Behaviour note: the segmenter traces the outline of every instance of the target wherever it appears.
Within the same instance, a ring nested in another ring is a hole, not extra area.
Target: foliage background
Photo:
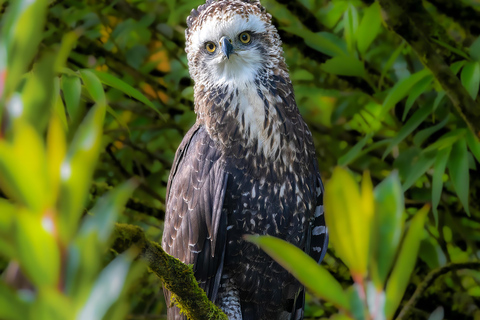
[[[433,203],[423,233],[417,262],[402,303],[407,301],[428,273],[451,262],[478,261],[480,240],[480,144],[478,140],[480,130],[478,93],[480,78],[480,2],[473,0],[388,1],[304,0],[263,0],[263,4],[272,15],[284,43],[285,54],[300,111],[313,133],[321,172],[327,181],[336,165],[347,166],[359,179],[364,170],[369,170],[375,186],[397,169],[406,196],[404,218],[408,223],[416,211],[427,203]],[[105,88],[107,111],[104,122],[100,153],[84,214],[94,206],[98,197],[134,176],[142,183],[126,201],[126,208],[116,220],[141,226],[149,239],[160,242],[167,179],[175,151],[183,136],[194,122],[192,83],[188,74],[184,42],[185,20],[191,10],[204,1],[149,1],[117,0],[91,1],[61,0],[48,2],[45,26],[26,36],[26,41],[40,41],[27,58],[28,70],[35,67],[44,55],[61,52],[67,45],[66,69],[54,70],[58,84],[45,84],[46,91],[56,88],[66,112],[66,139],[70,144],[82,120],[98,101],[83,77],[81,95],[68,90],[68,74],[83,69],[91,69],[113,75],[144,94],[154,106],[130,97],[100,76]],[[429,286],[415,306],[412,318],[425,319],[441,305],[446,319],[480,319],[480,271],[463,269],[447,273]],[[127,319],[161,319],[165,311],[161,282],[153,274],[145,273],[128,287],[128,308],[124,306]],[[323,264],[343,286],[348,286],[353,282],[347,268],[330,249]],[[312,318],[328,318],[337,312],[332,305],[310,297],[306,314]],[[452,85],[447,88],[439,70],[445,67],[452,69],[462,89]],[[417,29],[398,36],[409,27],[388,29],[386,22],[407,22]],[[49,117],[40,115],[32,120],[42,135]],[[9,127],[9,113],[2,112],[2,140]],[[468,104],[455,102],[454,96],[464,97],[466,91],[474,107],[468,110]],[[0,251],[0,270],[6,269],[10,257]],[[115,255],[107,250],[99,260],[105,266]],[[12,5],[12,1],[1,1],[3,17]],[[1,197],[11,199],[9,191],[1,184]],[[440,60],[440,64],[426,51],[421,49],[432,48]],[[2,97],[2,108],[6,108],[12,96]],[[380,10],[396,3],[403,4],[394,10]],[[423,41],[429,45],[425,48],[417,43]],[[2,28],[9,24],[2,18]],[[36,18],[22,23],[34,23]]]

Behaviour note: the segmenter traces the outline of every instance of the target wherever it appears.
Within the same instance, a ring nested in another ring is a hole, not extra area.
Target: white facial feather
[[[235,14],[226,19],[221,19],[215,16],[207,19],[202,25],[200,29],[194,31],[190,38],[191,42],[188,49],[191,53],[207,55],[204,51],[205,43],[210,41],[215,43],[216,47],[216,52],[210,57],[205,57],[208,71],[197,75],[201,78],[195,80],[202,82],[209,83],[214,86],[235,84],[235,86],[244,87],[250,82],[254,81],[258,71],[264,62],[264,58],[259,50],[254,47],[253,43],[242,48],[238,47],[235,43],[242,32],[247,31],[254,33],[261,33],[266,32],[265,22],[261,20],[259,16],[251,15],[247,18],[239,14]],[[225,36],[232,40],[236,49],[228,60],[221,51],[220,39]]]

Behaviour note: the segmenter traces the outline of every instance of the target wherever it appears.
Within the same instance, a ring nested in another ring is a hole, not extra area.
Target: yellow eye
[[[206,50],[211,53],[215,52],[216,48],[216,45],[212,42],[207,42],[205,46]]]
[[[247,32],[242,32],[239,36],[240,41],[245,44],[249,43],[251,39],[251,37],[249,33]]]

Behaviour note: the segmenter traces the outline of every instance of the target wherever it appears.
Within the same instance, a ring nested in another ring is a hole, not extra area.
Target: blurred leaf
[[[35,64],[33,70],[26,75],[26,80],[21,93],[23,104],[23,113],[27,118],[30,124],[34,125],[40,133],[44,131],[50,117],[54,91],[54,80],[53,63],[55,58],[53,54],[44,54],[38,63]]]
[[[349,150],[346,154],[339,158],[338,163],[338,165],[343,166],[345,166],[349,164],[354,160],[355,160],[365,146],[368,141],[373,135],[373,133],[369,134],[368,134],[364,137],[356,144],[351,148]]]
[[[395,85],[390,91],[384,101],[381,116],[380,118],[383,119],[389,110],[393,107],[400,101],[407,96],[413,86],[421,80],[427,76],[430,75],[430,71],[427,69],[423,69],[423,70],[402,79],[398,82]]]
[[[453,144],[451,155],[448,162],[449,173],[456,192],[468,216],[470,216],[469,204],[468,200],[469,194],[469,174],[468,153],[467,148],[466,139],[463,137]]]
[[[386,292],[386,298],[385,313],[387,319],[391,319],[399,306],[408,284],[416,262],[419,248],[423,235],[423,230],[426,216],[430,208],[428,204],[417,212],[411,221],[396,262],[387,283]]]
[[[427,138],[429,138],[433,134],[444,127],[448,122],[450,120],[450,116],[448,113],[447,116],[440,122],[434,126],[422,130],[417,133],[414,137],[413,141],[416,146],[421,146]]]
[[[348,288],[348,294],[351,310],[351,315],[352,313],[354,319],[357,320],[365,320],[365,306],[360,295],[364,296],[363,287],[358,284],[359,283],[355,283],[354,285]]]
[[[81,77],[82,77],[83,83],[93,100],[97,103],[103,106],[106,106],[106,99],[104,90],[102,85],[98,77],[90,70],[85,69],[80,71]]]
[[[19,0],[11,2],[12,6],[8,8],[2,29],[2,35],[0,40],[7,50],[7,56],[8,76],[5,90],[7,96],[16,89],[22,76],[26,71],[33,58],[37,52],[36,48],[42,39],[42,33],[44,28],[46,7],[49,4],[47,0],[39,0],[35,1],[27,0]]]
[[[153,110],[160,115],[162,115],[153,104],[150,100],[149,100],[139,91],[123,81],[107,73],[94,70],[89,70],[92,72],[99,78],[101,82],[118,90],[134,98],[148,106]]]
[[[460,71],[460,69],[468,62],[465,60],[460,60],[455,62],[450,65],[450,68],[455,75]]]
[[[99,241],[103,247],[108,241],[119,213],[124,207],[138,183],[134,180],[129,180],[114,189],[100,199],[91,211],[93,216],[88,217],[82,225],[80,231],[80,235],[90,233],[96,233]]]
[[[15,123],[14,130],[14,135],[12,144],[5,140],[0,140],[0,185],[3,191],[13,199],[27,206],[34,212],[40,212],[46,208],[49,197],[48,196],[49,189],[46,158],[43,142],[33,127],[20,119]]]
[[[256,244],[261,248],[294,276],[313,293],[317,296],[330,302],[337,307],[347,311],[350,309],[347,297],[341,286],[331,274],[305,253],[293,245],[280,239],[269,236],[263,236],[249,235],[244,238],[249,241]]]
[[[375,2],[367,8],[358,29],[357,34],[357,43],[358,49],[361,55],[364,56],[371,43],[373,42],[378,35],[380,31],[381,25],[381,17],[380,6],[377,1]]]
[[[81,93],[81,82],[79,77],[73,76],[63,75],[61,79],[61,86],[63,93],[67,110],[70,118],[70,120],[77,119],[79,115],[79,108]]]
[[[28,319],[28,312],[29,310],[27,304],[21,300],[17,293],[12,289],[8,287],[0,280],[0,319],[11,320],[23,320]]]
[[[365,70],[362,62],[355,58],[347,56],[338,56],[328,60],[323,64],[321,66],[322,70],[333,74],[345,76],[350,76],[365,77]]]
[[[435,160],[434,168],[434,172],[432,180],[432,207],[435,221],[435,225],[438,229],[438,215],[437,208],[440,201],[441,196],[443,187],[443,175],[445,171],[447,163],[452,148],[453,147],[449,146],[439,150]]]
[[[104,268],[98,277],[87,301],[76,318],[79,320],[101,320],[105,314],[113,303],[117,300],[121,292],[129,270],[132,258],[128,257],[128,252],[118,256]]]
[[[467,130],[466,135],[466,140],[469,148],[471,152],[475,157],[480,164],[480,142],[478,138],[469,130]]]
[[[414,163],[412,163],[408,172],[408,175],[405,177],[402,189],[405,191],[407,190],[431,167],[435,160],[435,152],[433,151],[428,152],[424,150],[418,157]]]
[[[439,139],[435,142],[428,146],[424,151],[427,152],[438,150],[451,146],[454,143],[465,136],[467,130],[463,128],[459,128],[461,129],[455,129],[445,134]]]
[[[326,223],[331,231],[330,238],[337,254],[349,268],[355,281],[359,281],[366,275],[369,252],[369,238],[364,235],[370,233],[373,213],[373,204],[368,205],[363,201],[368,201],[360,193],[359,186],[348,171],[340,167],[335,167],[332,177],[327,183],[325,189],[330,191],[325,196],[325,212]],[[366,192],[366,186],[371,185],[369,174],[363,178],[367,181],[362,182],[362,192]]]
[[[106,105],[96,104],[89,112],[78,129],[70,146],[66,157],[61,166],[61,188],[59,206],[61,214],[62,226],[60,229],[61,238],[65,240],[72,234],[74,229],[83,210],[85,201],[88,194],[91,181],[100,150],[101,146],[102,130],[106,107]]]
[[[381,88],[383,85],[383,80],[392,67],[393,65],[404,48],[406,43],[407,42],[403,41],[402,42],[388,59],[383,68],[382,67],[382,72],[379,81],[378,88]]]
[[[433,105],[425,105],[414,113],[410,119],[405,124],[400,130],[390,143],[390,144],[386,149],[382,156],[382,160],[387,156],[390,151],[402,141],[410,134],[429,116],[433,109]]]
[[[63,68],[64,68],[71,50],[72,50],[76,43],[79,36],[79,32],[77,31],[71,31],[63,35],[59,51],[58,52],[55,62],[54,69],[55,72],[61,72]]]
[[[314,33],[310,31],[304,30],[296,30],[292,28],[283,28],[286,30],[298,36],[302,37],[307,45],[312,48],[327,55],[334,57],[337,56],[347,55],[347,51],[343,48],[344,42],[333,34],[325,32]]]
[[[480,61],[473,61],[465,64],[461,73],[461,81],[463,85],[467,90],[471,97],[475,100],[478,94],[480,85]]]
[[[35,286],[41,287],[46,286],[55,286],[58,282],[60,273],[60,253],[54,236],[56,227],[52,214],[46,214],[40,217],[24,210],[19,210],[16,223],[15,236],[17,252],[22,268],[22,269]]]
[[[436,39],[433,37],[432,36],[430,40],[445,48],[454,53],[466,59],[469,59],[468,55],[461,50],[458,49],[438,39]]]
[[[15,222],[17,208],[14,204],[7,200],[0,197],[0,252],[3,257],[9,260],[14,258],[16,253],[15,245],[12,240],[13,236],[14,220]],[[1,305],[1,298],[0,300],[0,307]],[[1,307],[0,309],[0,315],[1,313]]]
[[[347,45],[350,52],[353,52],[355,47],[356,35],[358,28],[358,13],[355,7],[351,4],[349,4],[344,14],[344,34]]]
[[[65,133],[60,122],[59,118],[54,114],[51,118],[48,132],[47,137],[47,159],[48,173],[50,180],[50,187],[49,196],[52,200],[51,204],[56,202],[59,190],[60,180],[60,172],[61,164],[65,158],[66,152],[66,140]]]
[[[372,237],[373,253],[373,259],[371,259],[371,264],[370,273],[375,286],[378,290],[382,290],[390,270],[393,264],[402,232],[403,221],[402,216],[404,209],[404,197],[397,171],[394,171],[375,188],[375,207],[374,224]]]
[[[402,117],[402,121],[405,121],[407,115],[414,103],[420,95],[424,93],[431,84],[433,80],[433,76],[429,75],[416,83],[412,88],[410,92],[407,100],[405,106],[404,112]]]
[[[469,52],[472,58],[477,61],[480,61],[480,37],[477,37],[477,38],[472,44],[469,49]]]

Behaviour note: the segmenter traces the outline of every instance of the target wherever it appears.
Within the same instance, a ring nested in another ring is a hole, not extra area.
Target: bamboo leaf
[[[381,27],[381,20],[380,5],[375,1],[372,5],[365,10],[365,14],[359,26],[357,33],[357,46],[360,53],[363,56],[366,52],[368,48],[378,35],[380,31]]]
[[[248,235],[245,239],[256,244],[281,265],[290,272],[304,285],[313,293],[317,296],[330,302],[339,308],[348,311],[350,308],[347,296],[338,282],[328,271],[319,265],[310,257],[301,250],[287,242],[277,238],[269,236],[256,236]]]
[[[434,171],[432,183],[432,206],[435,222],[436,227],[438,228],[438,214],[437,209],[440,199],[443,187],[443,180],[442,178],[446,168],[447,163],[452,147],[450,146],[439,150],[439,151],[436,157],[434,167]]]
[[[468,200],[469,194],[469,174],[468,155],[466,139],[463,137],[453,144],[451,155],[448,162],[449,173],[456,192],[468,216],[470,216],[469,204]]]
[[[423,230],[426,216],[430,208],[428,204],[417,212],[411,222],[401,248],[396,262],[387,283],[386,292],[385,314],[387,319],[392,319],[392,318],[400,303],[404,294],[415,265],[420,244],[423,237]]]
[[[461,75],[461,81],[463,85],[467,90],[471,97],[475,100],[478,94],[480,85],[480,62],[477,61],[467,62],[463,69]]]
[[[365,77],[365,71],[363,63],[357,59],[353,57],[347,56],[338,56],[333,58],[326,61],[325,63],[321,65],[322,70],[326,72],[338,75],[347,76]]]

